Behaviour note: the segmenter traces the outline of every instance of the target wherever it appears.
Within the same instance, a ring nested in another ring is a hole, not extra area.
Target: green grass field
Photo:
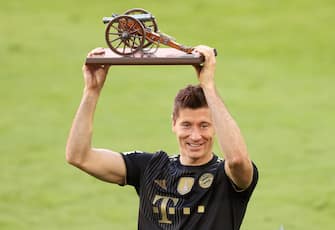
[[[11,0],[0,3],[0,178],[0,230],[32,229],[82,229],[136,229],[138,201],[134,190],[130,187],[122,187],[101,182],[68,165],[65,160],[65,144],[70,126],[81,97],[83,86],[81,67],[88,50],[98,46],[106,46],[101,18],[136,7],[146,8],[156,16],[160,30],[177,38],[179,42],[192,46],[204,44],[217,48],[217,86],[228,107],[240,126],[247,142],[250,154],[260,170],[260,180],[247,211],[241,230],[277,230],[282,224],[286,230],[332,230],[335,223],[334,131],[335,127],[335,4],[334,0],[232,1],[221,0],[165,1],[73,1]],[[178,149],[175,138],[171,132],[170,119],[173,98],[178,89],[189,83],[197,83],[192,67],[184,66],[117,66],[111,68],[95,117],[94,145],[120,151],[138,150],[154,151],[162,149],[175,154]]]

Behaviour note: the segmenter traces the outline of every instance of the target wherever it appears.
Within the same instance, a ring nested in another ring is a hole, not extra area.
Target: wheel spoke
[[[112,43],[120,39],[121,39],[121,37],[117,37],[119,38],[114,39],[111,41],[109,42]],[[122,42],[122,41],[121,40],[121,42]]]
[[[141,29],[139,28],[135,30],[130,32],[132,34],[133,34],[139,31]]]
[[[137,23],[133,23],[133,24],[129,29],[130,32],[136,24]]]
[[[134,42],[137,46],[138,48],[140,45],[140,44],[136,42],[136,38],[134,38]]]
[[[109,32],[110,35],[121,35],[123,33],[119,32],[117,33]]]
[[[133,39],[131,40],[132,44],[131,49],[134,50],[138,48],[138,47],[135,43]]]
[[[139,35],[132,35],[130,36],[138,39],[141,39],[143,37]]]
[[[122,43],[122,39],[117,46],[114,48],[119,48]]]
[[[125,53],[126,45],[126,43],[124,43],[124,45],[122,53]]]
[[[118,28],[113,25],[110,26],[112,27],[120,33],[122,33],[122,30],[118,30],[120,29]]]
[[[130,19],[128,18],[126,19],[125,30],[129,31],[129,23]]]
[[[133,37],[132,36],[133,47],[135,47],[135,45],[136,45],[136,49],[139,45],[137,44],[136,43],[136,39]]]

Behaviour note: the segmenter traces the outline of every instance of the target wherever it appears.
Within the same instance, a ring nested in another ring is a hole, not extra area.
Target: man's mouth
[[[204,144],[202,143],[188,143],[186,144],[192,148],[198,148],[202,146]]]

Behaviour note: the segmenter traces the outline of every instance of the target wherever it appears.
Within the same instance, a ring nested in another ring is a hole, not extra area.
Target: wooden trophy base
[[[100,64],[123,65],[201,65],[204,61],[204,57],[199,54],[188,54],[173,48],[158,48],[156,52],[152,53],[148,53],[138,52],[133,55],[129,56],[122,56],[115,53],[109,48],[105,48],[105,55],[101,56],[86,57],[86,64]]]

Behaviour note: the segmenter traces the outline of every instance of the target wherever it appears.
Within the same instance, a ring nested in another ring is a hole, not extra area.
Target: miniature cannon
[[[124,56],[129,56],[141,51],[145,53],[155,52],[154,47],[158,48],[160,44],[162,44],[182,51],[189,54],[193,51],[193,47],[186,47],[174,41],[174,39],[169,36],[159,32],[155,17],[147,11],[143,9],[135,8],[127,11],[121,15],[113,14],[112,17],[103,17],[103,23],[107,24],[105,35],[106,41],[111,50],[117,54]]]

